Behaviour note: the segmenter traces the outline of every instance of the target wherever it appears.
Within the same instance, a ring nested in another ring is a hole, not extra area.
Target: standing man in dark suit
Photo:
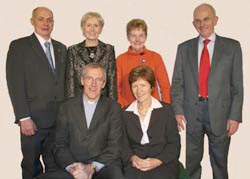
[[[38,7],[33,10],[32,14],[31,23],[34,28],[34,32],[32,35],[12,41],[10,45],[7,57],[6,70],[6,74],[9,93],[12,103],[16,119],[15,122],[20,126],[21,138],[21,145],[23,156],[22,165],[22,175],[23,179],[30,179],[42,172],[43,170],[41,163],[39,159],[41,154],[47,170],[53,167],[53,158],[49,151],[51,144],[51,137],[55,120],[57,113],[58,104],[64,99],[64,83],[66,47],[61,43],[50,38],[50,36],[53,29],[54,21],[52,11],[45,7]]]
[[[54,178],[61,179],[93,179],[122,179],[123,177],[119,161],[119,146],[122,134],[121,123],[121,112],[119,104],[111,99],[101,95],[101,90],[105,87],[106,81],[106,73],[104,68],[99,64],[95,63],[91,63],[83,67],[81,80],[81,84],[84,86],[82,95],[70,98],[61,105],[58,116],[56,128],[56,133],[54,151],[55,158],[57,163],[61,169],[55,172],[48,173],[39,178],[50,179]]]
[[[200,35],[198,37],[187,41],[179,45],[178,48],[174,71],[171,90],[172,102],[178,125],[179,131],[184,130],[184,123],[186,123],[186,165],[188,173],[192,179],[197,179],[201,177],[201,167],[200,163],[203,156],[204,134],[208,135],[210,160],[213,171],[213,179],[228,179],[227,163],[228,151],[230,142],[230,138],[238,129],[239,125],[242,121],[243,87],[242,60],[242,54],[239,42],[235,40],[219,36],[214,32],[214,28],[218,20],[214,8],[208,4],[201,4],[194,10],[193,17],[193,24]]]

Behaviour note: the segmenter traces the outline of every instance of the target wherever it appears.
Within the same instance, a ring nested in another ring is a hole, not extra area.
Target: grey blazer
[[[18,123],[19,119],[30,116],[36,124],[38,128],[44,128],[51,127],[54,123],[56,116],[56,112],[58,105],[64,98],[65,65],[66,53],[66,46],[59,42],[52,39],[52,44],[54,49],[55,65],[56,67],[55,74],[53,73],[43,49],[34,33],[32,35],[12,41],[9,48],[6,65],[6,75],[8,88],[16,118],[16,123]]]
[[[77,96],[82,94],[82,86],[80,82],[81,74],[82,67],[92,62],[98,63],[102,65],[105,69],[107,74],[107,82],[105,87],[102,91],[102,95],[110,97],[115,100],[117,99],[117,95],[116,72],[116,63],[114,47],[112,45],[106,44],[100,41],[98,41],[97,51],[96,52],[96,56],[94,60],[92,60],[89,56],[87,48],[85,46],[85,41],[84,41],[80,43],[69,47],[68,50],[67,54],[66,73],[66,97],[72,97]]]
[[[212,131],[217,135],[225,133],[227,129],[227,119],[235,120],[242,123],[243,88],[242,58],[242,53],[240,45],[238,41],[216,35],[216,39],[214,49],[212,60],[211,69],[209,76],[208,88],[209,100],[208,102],[209,106],[209,112]],[[187,132],[191,133],[195,127],[194,123],[197,117],[198,107],[198,42],[198,38],[194,38],[183,43],[178,46],[176,59],[172,82],[171,92],[172,102],[175,114],[184,114],[187,120]]]

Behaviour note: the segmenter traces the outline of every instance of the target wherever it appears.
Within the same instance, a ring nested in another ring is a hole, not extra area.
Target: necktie
[[[53,72],[54,72],[55,68],[54,67],[53,61],[50,49],[50,42],[45,42],[44,44],[46,48],[45,55],[46,53],[47,58]]]
[[[206,98],[208,95],[208,79],[210,68],[210,60],[209,53],[207,48],[207,44],[211,41],[208,39],[206,39],[202,42],[204,43],[204,47],[202,51],[200,62],[199,75],[199,94],[204,98]]]

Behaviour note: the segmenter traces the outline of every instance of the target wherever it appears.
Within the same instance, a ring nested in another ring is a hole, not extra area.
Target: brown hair
[[[151,88],[154,88],[156,83],[155,76],[153,71],[149,66],[141,65],[139,66],[138,66],[132,69],[129,74],[129,80],[128,78],[129,82],[131,88],[132,84],[132,83],[136,81],[140,78],[147,81],[150,84]]]
[[[126,30],[127,32],[127,37],[128,37],[131,31],[137,29],[142,29],[145,33],[146,37],[147,35],[147,26],[146,22],[142,19],[134,19],[130,20],[127,24]]]

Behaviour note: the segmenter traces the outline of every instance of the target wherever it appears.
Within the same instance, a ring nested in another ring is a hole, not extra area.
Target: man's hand
[[[184,124],[185,126],[187,122],[184,115],[176,115],[175,118],[176,116],[178,131],[181,132],[183,130],[185,130]]]
[[[91,179],[94,172],[94,170],[91,166],[90,164],[86,165],[85,165],[81,163],[73,163],[70,168],[69,170],[70,174],[75,178],[73,179]]]
[[[21,132],[23,135],[30,136],[34,135],[36,130],[37,130],[36,125],[33,121],[32,119],[25,119],[27,120],[20,121],[20,126]]]
[[[92,164],[87,164],[89,165],[85,165],[85,169],[84,170],[86,174],[87,172],[88,178],[86,179],[91,179],[93,174],[94,174],[95,170],[91,165]]]
[[[238,122],[234,120],[230,120],[230,118],[227,123],[227,133],[229,137],[236,133],[239,127],[239,122]]]
[[[70,168],[69,171],[69,172],[74,178],[75,179],[87,179],[88,177],[87,175],[84,171],[85,165],[81,163],[73,163]]]
[[[81,163],[74,163],[71,165],[70,166],[69,170],[68,170],[71,175],[73,175],[73,172],[79,169],[80,171],[80,169],[83,170],[84,169],[84,165]]]

